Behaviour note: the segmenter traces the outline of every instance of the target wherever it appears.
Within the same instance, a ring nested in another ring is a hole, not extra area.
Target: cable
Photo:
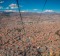
[[[22,25],[23,27],[24,33],[25,31],[24,24],[22,16],[20,11],[22,11],[20,9],[19,2],[20,1],[16,0],[19,12],[19,17],[20,15]]]
[[[47,2],[47,0],[45,0],[45,2],[41,11],[40,17],[37,22],[41,21],[39,20],[41,17],[43,11]]]
[[[43,6],[42,11],[42,13],[44,9],[47,2],[47,0],[45,0],[44,6]]]
[[[20,1],[16,0],[19,12],[19,15],[21,19],[21,23],[23,28],[22,28],[24,32],[24,35],[26,33],[25,30],[23,19],[21,14],[20,5],[19,7],[19,2]],[[24,47],[24,41],[22,39],[22,43]],[[22,36],[23,38],[23,35]]]
[[[47,2],[47,0],[45,0],[44,6],[43,6],[42,11],[42,13],[44,9]],[[48,16],[48,18],[51,18],[52,20],[52,18]]]

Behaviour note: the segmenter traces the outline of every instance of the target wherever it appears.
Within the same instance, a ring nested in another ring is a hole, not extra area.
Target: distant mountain
[[[44,12],[41,14],[49,14],[47,15],[52,14],[60,14],[60,13],[54,12]]]
[[[41,15],[45,14],[46,16],[46,14],[50,15],[51,14],[55,14],[59,15],[60,13],[52,12],[45,12],[41,13],[31,12],[21,12],[22,17],[23,16],[27,16],[38,15],[38,16]],[[19,15],[19,12],[0,12],[0,15],[5,16],[15,16]]]
[[[0,12],[0,16],[9,16],[11,14],[8,12]]]

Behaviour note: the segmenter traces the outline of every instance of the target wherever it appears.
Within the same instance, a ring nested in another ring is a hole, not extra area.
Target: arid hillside
[[[6,13],[8,14],[4,13],[0,13],[0,56],[60,56],[60,14],[36,14],[38,13],[34,14],[36,13],[32,14],[33,13],[28,14],[24,14],[22,13],[23,24],[22,25],[21,19],[18,13]]]

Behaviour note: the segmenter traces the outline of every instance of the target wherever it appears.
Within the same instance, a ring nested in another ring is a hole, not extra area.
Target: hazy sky
[[[20,7],[22,12],[28,11],[33,12],[41,12],[42,9],[44,5],[45,1],[46,0],[19,0]],[[17,8],[16,0],[0,0],[0,11],[18,11],[18,6]],[[60,0],[47,0],[47,2],[44,9],[44,12],[51,12],[55,11],[56,12],[60,12]]]

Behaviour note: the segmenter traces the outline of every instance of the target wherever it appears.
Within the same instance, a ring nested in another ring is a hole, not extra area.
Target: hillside
[[[0,13],[0,55],[3,56],[8,56],[6,55],[11,56],[60,56],[60,14],[55,13],[53,14],[49,13],[51,14],[47,14],[43,13],[44,14],[36,13],[30,13],[32,12],[28,13],[22,13],[22,17],[23,21],[24,24],[22,26],[21,21],[21,19],[19,15],[19,13],[11,13],[13,12],[9,13],[7,13],[3,12],[5,13]],[[23,28],[24,26],[24,30]]]

